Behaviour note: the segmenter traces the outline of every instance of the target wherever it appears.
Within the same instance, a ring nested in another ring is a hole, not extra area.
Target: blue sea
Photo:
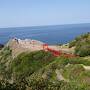
[[[75,38],[77,36],[85,33],[90,32],[90,24],[71,24],[69,25],[59,25],[43,26],[39,26],[27,27],[23,27],[7,28],[0,28],[0,43],[3,44],[7,43],[10,38],[16,37],[22,39],[27,39],[25,38],[30,39],[34,39],[42,41],[49,44],[59,44],[59,43],[61,44],[69,42]]]

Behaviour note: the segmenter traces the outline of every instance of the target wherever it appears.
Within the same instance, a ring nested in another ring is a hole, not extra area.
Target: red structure
[[[57,57],[62,55],[67,58],[76,57],[76,55],[65,53],[64,53],[61,51],[55,50],[51,48],[48,47],[48,44],[43,44],[43,49],[44,51],[48,51],[52,53],[53,55]]]
[[[43,44],[43,49],[45,52],[48,48],[48,44]]]
[[[33,48],[36,42],[35,40],[32,40]]]
[[[55,56],[59,56],[63,53],[62,52],[49,48],[46,49],[51,52],[53,52],[51,53]]]
[[[48,44],[43,44],[43,50],[45,51],[49,51],[55,56],[59,56],[63,53],[61,51],[53,50],[55,49],[48,48]]]

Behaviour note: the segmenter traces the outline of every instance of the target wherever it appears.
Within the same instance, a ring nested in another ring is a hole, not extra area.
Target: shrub
[[[54,56],[52,56],[52,54],[48,52],[41,51],[37,51],[35,52],[27,53],[23,53],[18,56],[18,57],[13,60],[11,66],[12,72],[15,72],[13,74],[15,79],[15,83],[21,88],[21,87],[25,88],[25,87],[27,83],[28,82],[24,79],[27,77],[31,75],[36,71],[37,71],[47,65],[54,60]]]
[[[75,53],[78,55],[82,56],[86,56],[90,55],[90,45],[82,45],[81,47],[77,46],[75,50]]]
[[[90,33],[86,33],[88,34],[84,34],[80,36],[75,38],[75,41],[74,39],[71,43],[70,41],[69,47],[71,47],[75,46],[75,54],[82,56],[86,56],[90,55]]]
[[[69,48],[74,47],[76,45],[76,41],[74,39],[73,41],[69,43]]]
[[[12,54],[12,50],[8,47],[4,47],[2,51],[0,53],[1,56],[6,57],[11,55]]]

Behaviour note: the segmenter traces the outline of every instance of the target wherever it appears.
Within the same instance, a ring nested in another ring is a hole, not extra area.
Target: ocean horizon
[[[5,44],[9,41],[8,40],[14,37],[16,37],[22,39],[33,39],[37,40],[50,44],[60,44],[67,43],[74,39],[75,37],[85,33],[90,32],[90,24],[69,24],[71,25],[67,24],[69,25],[56,25],[44,26],[40,26],[26,27],[22,27],[6,28],[0,28],[0,42],[1,44]]]

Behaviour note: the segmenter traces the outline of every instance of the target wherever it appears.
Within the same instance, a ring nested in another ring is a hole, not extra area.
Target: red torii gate
[[[53,52],[51,53],[55,56],[59,56],[63,53],[61,51],[55,50],[48,47],[48,44],[43,44],[43,49],[44,51],[48,51]]]
[[[61,55],[64,55],[64,57],[69,58],[74,57],[78,57],[76,55],[72,54],[64,53],[61,51],[55,50],[51,48],[48,47],[48,44],[43,44],[43,50],[46,51],[50,51],[53,55],[57,57]]]

